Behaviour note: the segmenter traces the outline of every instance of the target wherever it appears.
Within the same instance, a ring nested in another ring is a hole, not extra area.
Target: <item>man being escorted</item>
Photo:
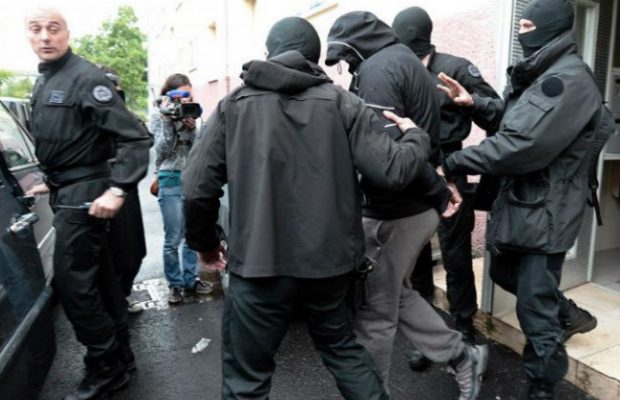
[[[430,360],[449,363],[460,391],[460,400],[473,400],[478,397],[488,358],[488,347],[464,343],[462,334],[448,327],[446,323],[423,297],[413,289],[409,278],[420,253],[437,228],[441,214],[445,217],[451,217],[457,209],[454,205],[460,203],[460,196],[450,190],[430,162],[426,167],[427,172],[402,191],[377,186],[365,179],[360,180],[363,194],[363,224],[366,241],[366,255],[377,261],[377,268],[368,278],[366,304],[357,311],[354,328],[357,339],[372,354],[386,386],[388,382],[395,337],[398,330]],[[422,63],[408,47],[399,42],[391,28],[371,12],[355,11],[344,14],[336,20],[329,31],[326,64],[330,65],[345,60],[353,77],[350,89],[375,109],[392,109],[413,119],[427,130],[432,139],[436,138],[436,146],[432,146],[438,157],[440,111],[437,86]],[[391,131],[391,136],[399,140],[400,133]]]
[[[588,170],[596,124],[600,114],[601,96],[588,67],[578,55],[575,34],[572,30],[574,15],[573,1],[565,0],[534,0],[523,10],[519,38],[525,57],[509,70],[510,78],[502,100],[471,95],[459,83],[444,75],[439,75],[446,85],[443,89],[453,100],[498,128],[497,134],[476,145],[454,153],[445,160],[443,168],[447,176],[470,174],[492,174],[502,177],[499,194],[490,213],[487,234],[487,245],[492,254],[490,274],[495,283],[517,296],[517,315],[527,340],[523,355],[523,362],[530,385],[528,399],[553,399],[554,385],[565,376],[568,365],[564,343],[571,334],[592,330],[596,325],[596,319],[567,300],[558,289],[565,255],[575,242],[590,190],[588,184]]]
[[[319,66],[320,40],[314,28],[304,19],[292,17],[276,23],[267,37],[268,61],[251,61],[244,66],[242,77],[245,84],[221,101],[205,125],[191,152],[182,177],[185,199],[187,241],[190,247],[199,251],[200,259],[208,265],[217,263],[221,256],[216,226],[222,187],[227,182],[231,206],[228,264],[231,275],[222,326],[223,399],[268,399],[272,375],[275,369],[274,356],[293,318],[301,317],[307,322],[310,334],[326,366],[333,375],[343,397],[352,400],[381,400],[389,398],[369,354],[355,340],[344,299],[354,271],[365,260],[358,172],[377,185],[398,189],[404,187],[425,167],[430,149],[430,137],[409,120],[390,116],[405,133],[398,144],[382,131],[387,120],[380,118],[357,97],[334,85]]]
[[[143,129],[115,92],[110,82],[96,66],[73,54],[68,44],[69,33],[65,19],[58,11],[51,9],[38,9],[25,19],[28,37],[34,51],[40,60],[39,70],[42,74],[36,83],[32,98],[33,115],[32,132],[35,139],[36,154],[46,174],[46,183],[33,188],[29,195],[36,195],[50,191],[50,202],[55,214],[56,243],[54,258],[54,287],[73,326],[78,340],[87,347],[85,376],[74,393],[66,396],[65,400],[85,400],[99,399],[128,383],[129,377],[127,371],[135,368],[135,361],[129,345],[129,336],[127,328],[127,304],[110,260],[106,240],[106,231],[110,221],[122,207],[126,193],[133,189],[146,172],[150,139],[147,131]],[[111,168],[108,160],[113,158],[115,162]]]

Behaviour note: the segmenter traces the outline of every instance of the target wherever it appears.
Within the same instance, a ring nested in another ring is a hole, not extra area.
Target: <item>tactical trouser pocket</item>
[[[525,250],[537,252],[544,252],[550,245],[549,237],[550,233],[550,217],[547,207],[548,184],[543,181],[515,181],[503,188],[493,209],[490,222],[493,228],[491,232],[490,243],[494,243],[497,248],[507,248]]]

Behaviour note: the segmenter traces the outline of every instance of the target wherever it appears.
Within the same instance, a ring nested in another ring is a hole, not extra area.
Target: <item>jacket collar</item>
[[[56,60],[49,62],[43,62],[38,65],[38,69],[40,73],[46,75],[50,75],[55,73],[62,68],[73,55],[71,48],[70,47],[66,53],[63,56]]]
[[[427,66],[426,66],[429,71],[432,71],[432,65],[435,59],[436,53],[437,55],[436,49],[434,45],[431,45],[431,49],[429,54],[428,57],[429,57]]]
[[[577,53],[576,35],[573,31],[569,31],[552,41],[529,57],[521,60],[516,64],[508,69],[508,73],[511,77],[511,81],[514,91],[519,91],[527,87],[533,82],[559,59],[565,55]]]

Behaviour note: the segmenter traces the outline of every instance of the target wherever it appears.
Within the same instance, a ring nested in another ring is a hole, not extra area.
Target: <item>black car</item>
[[[43,175],[36,160],[31,137],[21,123],[17,123],[15,118],[2,101],[0,105],[0,322],[0,399],[36,399],[55,354],[55,340],[51,307],[52,292],[51,288],[53,247],[55,235],[52,225],[53,214],[49,206],[47,196],[28,197],[24,194],[33,186],[42,182]]]
[[[16,118],[19,123],[27,130],[31,130],[31,109],[30,105],[29,100],[25,99],[21,99],[8,97],[0,97],[0,101],[9,109]]]

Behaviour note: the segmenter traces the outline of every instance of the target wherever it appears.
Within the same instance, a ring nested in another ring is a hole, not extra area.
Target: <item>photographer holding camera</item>
[[[161,100],[158,111],[151,116],[149,128],[155,139],[156,161],[159,185],[158,200],[162,213],[165,234],[163,255],[164,271],[170,290],[167,301],[171,304],[182,303],[184,295],[209,294],[213,289],[211,285],[200,280],[197,274],[197,254],[188,248],[184,238],[184,225],[181,180],[181,171],[185,168],[187,157],[197,134],[195,118],[200,117],[200,106],[191,102],[191,84],[188,77],[182,74],[174,74],[168,77],[161,90]],[[179,247],[182,247],[181,263],[179,259]]]

